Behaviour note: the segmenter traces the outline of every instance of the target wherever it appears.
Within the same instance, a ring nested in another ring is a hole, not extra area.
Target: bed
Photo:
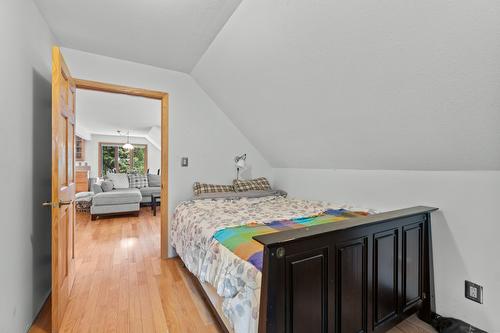
[[[432,300],[432,277],[430,213],[437,208],[419,206],[390,212],[380,213],[354,207],[334,205],[322,202],[286,198],[280,194],[255,198],[189,200],[178,205],[171,223],[171,243],[187,268],[195,277],[225,331],[238,333],[269,332],[383,332],[416,312],[423,320],[430,321]]]

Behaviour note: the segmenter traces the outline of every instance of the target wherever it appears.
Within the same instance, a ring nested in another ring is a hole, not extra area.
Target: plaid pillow
[[[132,188],[139,188],[148,187],[148,180],[147,175],[139,174],[130,174],[128,175],[129,181],[129,187]]]
[[[258,190],[270,190],[271,188],[269,181],[264,177],[260,177],[252,180],[234,180],[233,183],[234,188],[236,192],[240,192]]]
[[[234,188],[233,185],[224,185],[208,184],[197,182],[196,181],[193,185],[193,189],[194,195],[199,195],[203,193],[211,193],[230,192],[234,192]]]

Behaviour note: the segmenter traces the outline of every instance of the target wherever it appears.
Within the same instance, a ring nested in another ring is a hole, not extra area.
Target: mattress
[[[260,198],[244,198],[236,200],[211,199],[186,201],[177,206],[171,225],[171,243],[174,247],[186,266],[201,282],[213,286],[217,293],[222,299],[222,312],[235,333],[253,333],[258,331],[258,322],[261,280],[261,272],[255,262],[247,261],[245,256],[236,254],[223,245],[216,239],[215,235],[231,228],[236,228],[249,225],[268,225],[276,221],[291,220],[318,215],[330,209],[361,210],[354,207],[337,205],[322,202],[271,196]]]

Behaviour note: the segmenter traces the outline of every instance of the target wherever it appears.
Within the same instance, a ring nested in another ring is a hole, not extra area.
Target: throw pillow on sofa
[[[94,192],[94,194],[102,193],[103,191],[101,185],[97,183],[93,183],[91,187],[92,192]]]
[[[130,187],[128,175],[124,173],[108,173],[106,176],[108,180],[109,180],[113,183],[114,187],[114,188],[119,189],[129,188]]]
[[[142,188],[147,187],[149,186],[148,182],[148,178],[146,175],[136,174],[130,174],[128,175],[129,181],[129,187],[132,188]]]
[[[113,190],[114,186],[113,182],[109,181],[110,180],[106,180],[101,183],[101,187],[103,192],[108,192]]]
[[[147,175],[148,179],[149,187],[160,187],[161,185],[161,177],[162,176],[153,174],[149,174]]]

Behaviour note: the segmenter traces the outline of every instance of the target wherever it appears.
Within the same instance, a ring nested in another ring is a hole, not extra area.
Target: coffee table
[[[160,201],[161,195],[156,194],[152,194],[151,197],[151,201],[152,205],[151,205],[153,213],[153,216],[156,216],[156,208],[160,203]]]

